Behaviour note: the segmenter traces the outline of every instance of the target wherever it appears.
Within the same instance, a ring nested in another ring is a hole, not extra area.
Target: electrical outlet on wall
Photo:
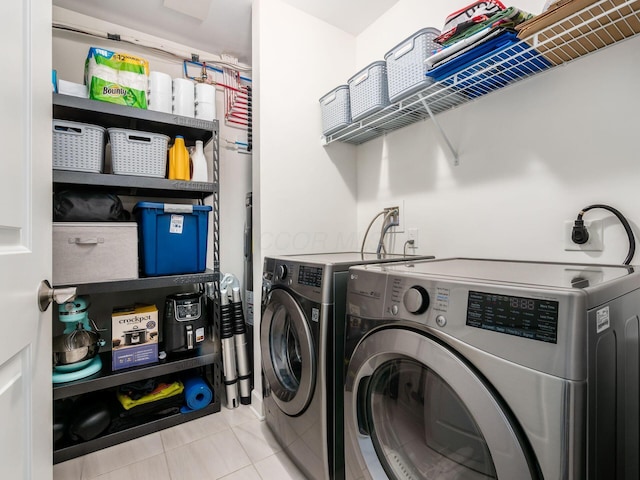
[[[413,244],[410,245],[409,248],[418,248],[418,228],[408,228],[407,231],[407,240],[409,241],[413,240]]]
[[[566,220],[564,223],[564,251],[603,251],[603,221],[601,220],[584,221],[584,225],[589,235],[588,241],[583,244],[577,244],[572,241],[572,233],[574,222],[573,220]]]

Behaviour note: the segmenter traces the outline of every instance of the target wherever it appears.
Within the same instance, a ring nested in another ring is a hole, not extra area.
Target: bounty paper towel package
[[[147,94],[149,69],[148,60],[124,53],[114,52],[102,48],[90,47],[85,64],[85,82],[91,99],[146,109],[147,105]]]

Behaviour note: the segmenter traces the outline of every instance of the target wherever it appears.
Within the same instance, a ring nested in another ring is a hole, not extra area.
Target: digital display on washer
[[[557,332],[559,303],[555,301],[503,295],[474,291],[470,291],[468,297],[466,325],[479,328],[532,339],[545,342],[557,343]]]
[[[322,268],[318,267],[300,266],[298,276],[298,283],[302,285],[321,288],[322,279]]]

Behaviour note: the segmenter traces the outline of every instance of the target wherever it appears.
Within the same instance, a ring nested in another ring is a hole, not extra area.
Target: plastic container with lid
[[[173,204],[146,202],[140,202],[135,205],[133,212],[138,223],[139,245],[139,256],[142,272],[148,276],[194,273],[199,273],[206,270],[206,261],[208,221],[209,214],[212,210],[211,206],[184,204]]]
[[[202,140],[197,140],[195,146],[192,151],[191,156],[192,172],[191,181],[206,182],[208,181],[208,172],[205,154],[204,153],[204,148]]]

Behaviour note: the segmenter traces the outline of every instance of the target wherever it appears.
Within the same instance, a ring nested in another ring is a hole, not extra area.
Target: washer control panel
[[[285,287],[294,290],[298,294],[313,301],[323,301],[323,282],[325,282],[326,272],[322,265],[297,262],[292,259],[265,257],[263,273],[263,291],[267,292],[274,287]]]
[[[471,327],[483,330],[525,338],[542,342],[557,343],[558,333],[559,303],[557,298],[541,298],[519,294],[508,294],[501,288],[489,288],[481,291],[476,285],[466,285],[444,281],[422,280],[401,275],[395,276],[391,275],[388,281],[388,288],[384,297],[383,317],[411,320],[423,324],[450,329],[454,323],[456,328]]]
[[[533,298],[521,296],[498,294],[492,292],[468,291],[466,317],[466,325],[478,328],[522,337],[545,342],[556,343],[557,339],[559,301]]]
[[[308,265],[300,265],[297,278],[298,284],[303,285],[319,288],[322,286],[322,282],[323,270],[321,267],[317,267]]]

